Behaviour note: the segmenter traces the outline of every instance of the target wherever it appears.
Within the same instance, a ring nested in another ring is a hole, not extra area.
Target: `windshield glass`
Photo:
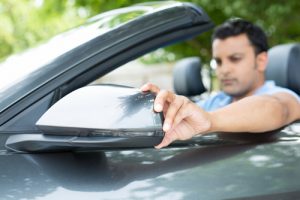
[[[31,87],[27,89],[22,89],[25,83],[29,81],[33,75],[37,75],[44,68],[51,67],[51,63],[60,56],[68,55],[67,53],[79,46],[90,41],[95,38],[136,18],[154,11],[153,7],[145,6],[135,6],[116,10],[101,14],[90,19],[86,24],[61,34],[54,37],[46,43],[35,48],[30,49],[23,53],[11,56],[2,63],[0,65],[0,111],[2,111],[10,106],[19,99],[25,96],[38,87],[37,83],[30,83]]]
[[[21,79],[32,72],[46,65],[59,56],[96,37],[103,34],[116,27],[124,23],[145,13],[146,11],[139,8],[134,9],[129,11],[128,9],[123,12],[111,12],[100,15],[90,19],[87,24],[54,37],[46,43],[42,45],[35,48],[30,49],[23,53],[11,56],[2,63],[0,65],[0,93],[6,88],[11,85],[15,82]]]
[[[151,3],[141,4],[131,7],[114,10],[96,16],[92,18],[84,25],[59,35],[53,38],[46,43],[38,47],[28,50],[24,53],[12,56],[5,61],[0,66],[0,112],[1,112],[11,106],[20,99],[26,96],[41,86],[42,80],[36,81],[41,72],[49,70],[56,59],[61,58],[68,59],[68,53],[80,46],[112,30],[125,24],[126,23],[135,19],[163,9],[179,5],[181,3],[167,2],[155,3],[157,4]],[[63,71],[70,66],[63,66],[59,70]],[[49,75],[49,80],[54,75]]]

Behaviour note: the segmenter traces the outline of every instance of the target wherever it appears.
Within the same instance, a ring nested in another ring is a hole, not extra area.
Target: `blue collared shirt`
[[[197,104],[205,110],[208,111],[213,111],[217,109],[221,108],[231,103],[232,101],[232,97],[221,91],[222,92],[219,92],[215,95],[211,97],[206,100],[197,102]],[[273,94],[279,92],[286,92],[296,97],[300,103],[300,99],[298,95],[292,91],[288,89],[277,86],[276,86],[274,81],[266,81],[263,86],[262,86],[255,91],[254,94],[254,95]]]

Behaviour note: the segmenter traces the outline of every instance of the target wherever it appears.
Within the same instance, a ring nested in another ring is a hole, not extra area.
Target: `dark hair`
[[[216,39],[225,39],[232,36],[236,36],[242,34],[246,34],[249,40],[254,47],[256,55],[262,52],[266,52],[268,49],[268,44],[266,35],[264,31],[258,26],[248,21],[241,19],[237,18],[235,19],[230,19],[225,22],[217,27],[216,28],[212,36],[212,42]]]

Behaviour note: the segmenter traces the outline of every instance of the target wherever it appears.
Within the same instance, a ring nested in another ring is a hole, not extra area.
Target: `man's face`
[[[241,35],[229,37],[223,40],[219,39],[215,39],[212,46],[213,52],[213,57],[216,62],[217,68],[216,73],[221,85],[221,89],[226,93],[236,99],[239,99],[252,94],[259,87],[263,84],[262,76],[263,72],[257,66],[257,57],[255,54],[254,48],[251,44],[246,34],[241,34]]]

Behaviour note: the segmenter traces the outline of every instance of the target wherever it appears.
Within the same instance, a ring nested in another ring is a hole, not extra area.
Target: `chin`
[[[222,91],[231,96],[236,94],[236,91],[232,89],[234,88],[227,87],[222,87],[222,89],[221,87]]]
[[[231,88],[226,88],[226,87],[222,89],[223,92],[230,96],[237,98],[243,96],[244,96],[244,92],[238,91]]]
[[[240,99],[245,97],[248,95],[246,93],[242,92],[231,91],[227,91],[223,90],[226,94],[236,99]]]

